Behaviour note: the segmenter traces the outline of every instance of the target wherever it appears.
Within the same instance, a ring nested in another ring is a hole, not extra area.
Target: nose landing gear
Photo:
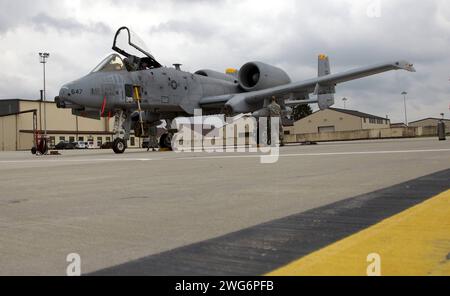
[[[126,142],[124,139],[120,138],[116,138],[113,143],[112,150],[117,154],[123,154],[125,151],[127,147]]]
[[[131,118],[129,114],[123,110],[117,110],[115,115],[114,130],[115,135],[115,139],[112,146],[113,151],[117,154],[123,154],[127,148],[127,142],[130,138],[131,122]]]

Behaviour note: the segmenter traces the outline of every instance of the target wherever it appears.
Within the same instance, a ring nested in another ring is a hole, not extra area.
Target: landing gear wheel
[[[118,138],[114,140],[113,145],[113,151],[117,154],[123,154],[125,151],[127,147],[126,145],[126,141],[124,139]]]
[[[170,134],[165,134],[161,136],[160,141],[160,148],[165,149],[173,150],[172,149],[172,135]]]

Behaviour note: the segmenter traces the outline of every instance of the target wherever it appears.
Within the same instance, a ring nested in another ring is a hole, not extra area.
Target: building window
[[[75,137],[74,136],[70,136],[69,138],[69,142],[71,143],[75,142]]]
[[[78,141],[84,141],[84,137],[80,137],[79,136]]]
[[[285,130],[287,131],[284,131],[284,135],[290,135],[290,131],[289,130]]]
[[[135,146],[135,137],[131,137],[130,140],[130,146]]]
[[[364,121],[365,124],[367,121],[367,119],[366,118],[363,119]]]
[[[106,142],[111,142],[111,137],[106,137]]]
[[[102,146],[102,137],[97,137],[97,146],[100,147]]]
[[[62,137],[59,137],[59,141],[65,141],[65,137],[64,136],[60,136]]]

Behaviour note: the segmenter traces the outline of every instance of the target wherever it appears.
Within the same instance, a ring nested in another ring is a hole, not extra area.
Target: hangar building
[[[44,108],[46,111],[46,121],[47,131],[50,141],[50,147],[62,141],[94,141],[94,146],[98,147],[106,142],[110,142],[113,138],[113,132],[114,119],[103,118],[102,120],[95,120],[73,115],[70,109],[57,109],[55,102],[43,102],[39,100],[13,99],[7,100],[0,100],[0,151],[30,150],[33,144],[33,113],[25,112],[36,109],[37,113],[38,129],[44,130],[45,125],[44,114]],[[141,145],[139,138],[131,137],[128,144],[130,148],[135,148]]]
[[[389,119],[353,110],[330,108],[330,109],[318,111],[302,119],[295,122],[294,126],[287,129],[286,134],[298,135],[299,134],[308,134],[330,132],[339,132],[363,130],[380,129],[390,128],[390,121]]]
[[[446,131],[449,132],[450,130],[450,119],[429,118],[426,118],[417,121],[411,122],[410,121],[409,126],[414,127],[421,127],[426,128],[428,127],[433,128],[437,128],[439,122],[442,120],[445,122],[446,127]]]

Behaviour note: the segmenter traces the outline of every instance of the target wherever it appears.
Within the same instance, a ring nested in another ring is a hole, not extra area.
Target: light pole
[[[348,99],[344,97],[342,100],[344,104],[344,109],[346,109],[346,103],[348,100]]]
[[[43,52],[45,53],[39,53],[40,59],[40,63],[44,64],[43,65],[43,93],[44,111],[44,134],[46,139],[47,137],[46,110],[46,66],[47,60],[51,54]]]
[[[446,119],[445,118],[445,114],[443,113],[439,114],[442,116],[442,120]]]
[[[401,93],[403,96],[404,100],[404,104],[405,120],[405,125],[408,126],[409,126],[408,121],[407,112],[406,97],[408,93],[405,91]]]

